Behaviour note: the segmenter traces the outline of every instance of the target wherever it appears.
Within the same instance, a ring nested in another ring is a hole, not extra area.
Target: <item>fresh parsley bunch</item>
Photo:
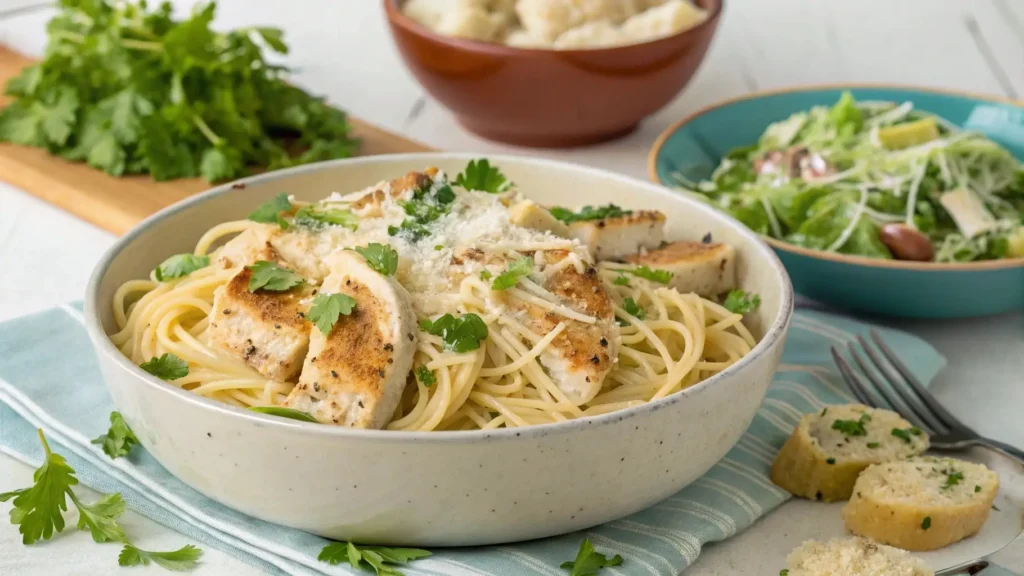
[[[43,61],[26,69],[6,85],[6,93],[16,100],[0,112],[0,141],[43,148],[66,159],[85,162],[112,175],[149,174],[157,181],[200,176],[211,182],[237,178],[253,168],[271,169],[348,156],[357,148],[344,113],[287,82],[289,69],[266,61],[264,49],[285,55],[288,51],[280,29],[265,27],[244,28],[222,33],[211,29],[216,3],[198,5],[187,20],[175,21],[170,2],[151,9],[143,2],[59,0],[60,12],[48,24],[49,41]]]

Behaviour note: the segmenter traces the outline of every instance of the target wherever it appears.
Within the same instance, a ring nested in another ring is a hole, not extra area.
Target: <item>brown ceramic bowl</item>
[[[408,67],[428,92],[452,112],[465,128],[483,137],[511,144],[542,147],[565,147],[590,144],[619,137],[633,131],[640,121],[670,102],[687,84],[704,58],[719,21],[724,0],[696,0],[696,4],[708,11],[708,19],[695,27],[672,36],[640,44],[592,50],[548,50],[526,49],[441,36],[403,15],[399,8],[400,0],[383,0],[391,32]]]

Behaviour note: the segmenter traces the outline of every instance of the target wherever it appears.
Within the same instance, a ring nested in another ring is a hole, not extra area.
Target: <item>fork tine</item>
[[[885,358],[881,357],[875,350],[862,336],[858,335],[857,339],[876,367],[887,379],[890,386],[886,387],[899,396],[902,405],[906,406],[909,410],[898,410],[902,415],[919,427],[929,431],[933,431],[941,434],[947,431],[947,427],[937,418],[932,413],[910,389],[900,383],[900,375]]]
[[[966,431],[970,429],[961,422],[961,421],[945,409],[914,375],[889,347],[875,330],[871,330],[872,339],[884,355],[906,381],[910,387],[930,410],[936,419],[942,422],[944,426],[952,430]]]
[[[895,411],[912,422],[913,426],[922,427],[923,423],[917,415],[911,410],[906,405],[891,389],[881,377],[877,376],[875,370],[871,369],[872,364],[866,361],[853,344],[849,346],[851,354],[859,366],[874,386],[874,391],[884,398],[884,402],[879,406],[883,408],[888,408]]]
[[[844,380],[858,401],[869,406],[878,406],[877,401],[868,394],[866,386],[861,382],[859,377],[838,350],[833,345],[831,352],[835,362]]]

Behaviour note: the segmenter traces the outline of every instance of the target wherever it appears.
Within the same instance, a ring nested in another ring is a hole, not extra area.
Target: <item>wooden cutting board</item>
[[[134,176],[116,178],[80,163],[73,163],[54,157],[39,149],[0,143],[0,179],[68,211],[93,224],[116,234],[121,235],[148,216],[170,205],[211,187],[205,180],[196,179],[156,182],[148,177]],[[358,155],[369,155],[431,151],[430,147],[350,116],[354,134],[363,141]],[[0,87],[34,61],[0,45]],[[0,95],[0,107],[7,103]]]

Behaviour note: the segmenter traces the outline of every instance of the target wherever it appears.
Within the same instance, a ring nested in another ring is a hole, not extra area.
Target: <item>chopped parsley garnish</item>
[[[415,371],[417,379],[427,388],[436,383],[436,377],[430,369],[422,365],[417,367]]]
[[[513,185],[497,167],[492,167],[487,159],[478,159],[469,161],[464,171],[457,175],[454,183],[470,191],[482,191],[490,193],[499,193],[507,191]]]
[[[875,449],[880,447],[880,443],[878,442],[871,442],[867,443],[867,448],[871,449]]]
[[[594,207],[588,205],[581,208],[578,212],[574,212],[568,209],[560,207],[554,207],[550,209],[550,213],[557,219],[562,222],[568,224],[575,222],[595,220],[620,217],[632,214],[632,210],[625,210],[613,204],[609,204],[604,206]]]
[[[920,436],[922,432],[919,428],[915,427],[910,428],[906,429],[892,428],[891,435],[899,438],[903,440],[907,443],[912,443],[911,435],[916,436]]]
[[[162,282],[186,276],[197,270],[205,267],[209,265],[210,261],[209,257],[205,255],[197,255],[189,253],[185,253],[172,256],[163,261],[155,270],[155,276],[158,281]]]
[[[437,245],[435,245],[434,248],[435,251],[440,251],[444,249],[443,245],[439,244]]]
[[[44,462],[34,473],[32,486],[0,494],[0,502],[12,501],[13,507],[10,512],[11,523],[19,526],[23,544],[29,545],[41,540],[49,540],[55,532],[60,533],[65,527],[63,512],[67,511],[67,499],[71,500],[80,515],[77,526],[80,530],[89,531],[95,543],[120,542],[126,544],[121,556],[135,549],[117,521],[125,510],[125,504],[120,494],[104,494],[92,504],[83,504],[71,487],[79,483],[74,470],[61,455],[52,452],[42,430],[38,430],[38,436],[44,449]],[[190,569],[202,551],[195,549],[191,564],[182,563],[178,569]],[[176,552],[162,553],[148,553],[173,556]],[[119,560],[120,565],[135,565],[125,563]]]
[[[249,220],[262,223],[277,223],[283,229],[288,229],[288,222],[284,219],[284,215],[291,212],[294,208],[287,193],[281,193],[270,200],[259,205],[248,217]]]
[[[444,342],[446,349],[459,353],[463,353],[478,349],[482,341],[488,337],[488,329],[486,323],[476,314],[470,313],[457,318],[448,313],[433,321],[428,319],[421,321],[421,329],[432,335],[440,336]]]
[[[605,555],[597,552],[589,540],[585,538],[581,543],[576,558],[572,561],[563,562],[560,567],[565,570],[569,570],[569,576],[594,576],[601,569],[605,567],[614,567],[622,564],[623,560],[621,556],[617,554],[610,559]]]
[[[188,364],[183,360],[171,353],[166,353],[158,357],[154,357],[147,361],[140,364],[140,368],[154,376],[168,381],[178,379],[188,375],[189,371]]]
[[[480,278],[485,281],[486,281],[492,278],[492,274],[489,270],[484,270],[480,272]]]
[[[931,526],[931,520],[930,516],[928,516],[923,519],[921,526],[922,530],[928,530]]]
[[[534,261],[532,257],[527,256],[509,264],[504,272],[494,279],[492,286],[492,290],[506,290],[516,285],[521,277],[529,275],[532,271],[534,267]]]
[[[627,272],[633,275],[660,284],[668,284],[671,280],[673,276],[673,273],[665,270],[656,269],[652,269],[646,266],[640,266]]]
[[[836,459],[833,457],[829,457],[826,461],[826,463],[830,465],[834,465],[836,463]]]
[[[403,209],[409,217],[404,220],[400,226],[389,226],[388,230],[389,236],[399,236],[411,242],[415,242],[431,234],[430,230],[427,225],[447,214],[450,210],[450,205],[455,199],[455,195],[450,186],[445,181],[431,181],[414,192],[413,199],[402,204]]]
[[[352,249],[360,254],[366,259],[369,266],[379,273],[385,276],[393,276],[397,269],[399,257],[397,251],[387,244],[371,243],[364,247],[357,247]]]
[[[981,491],[981,486],[979,485],[975,485],[974,490],[975,493],[977,493]]]
[[[316,296],[306,317],[315,324],[322,334],[327,336],[341,315],[350,315],[356,304],[356,300],[348,295],[339,293],[330,294],[321,293]]]
[[[761,300],[759,295],[746,292],[742,290],[731,290],[722,305],[731,312],[738,314],[746,314],[754,311],[760,306]]]
[[[323,548],[318,556],[318,560],[333,565],[341,564],[346,562],[356,569],[362,569],[364,563],[374,570],[378,576],[402,576],[402,572],[390,566],[395,565],[401,565],[432,555],[428,550],[409,548],[398,548],[371,546],[358,546],[350,542],[333,542]]]
[[[623,307],[624,311],[640,320],[644,320],[646,317],[646,311],[636,303],[636,301],[631,297],[627,297],[623,303]]]
[[[114,459],[125,456],[129,453],[134,445],[138,444],[138,439],[129,427],[119,412],[115,411],[110,414],[110,426],[107,432],[92,440],[91,443],[101,445],[102,449],[110,458]]]
[[[963,474],[962,472],[950,469],[951,470],[943,470],[942,473],[946,475],[946,482],[940,489],[946,490],[958,485],[964,478]]]
[[[277,406],[252,406],[248,409],[254,412],[286,418],[300,421],[316,423],[318,422],[313,416],[305,412],[289,408]]]
[[[267,261],[259,261],[254,264],[246,267],[251,273],[248,286],[250,293],[258,290],[277,291],[287,291],[303,283],[303,279],[294,272]]]
[[[779,576],[788,576],[789,574],[789,570],[787,569],[783,569],[779,571]]]
[[[864,425],[871,420],[870,415],[864,412],[858,420],[837,420],[833,422],[832,429],[839,431],[847,436],[865,436],[867,432]]]
[[[311,204],[300,208],[296,213],[292,223],[293,225],[316,231],[332,226],[340,226],[354,231],[358,228],[359,218],[354,213],[347,209],[321,206]]]
[[[624,274],[620,272],[618,276],[613,280],[613,284],[623,286],[629,287],[630,285],[629,280]]]
[[[148,566],[151,562],[168,570],[181,572],[193,570],[203,551],[190,544],[174,551],[164,552],[154,552],[140,549],[128,544],[122,550],[118,558],[118,564],[123,567],[132,566]]]

